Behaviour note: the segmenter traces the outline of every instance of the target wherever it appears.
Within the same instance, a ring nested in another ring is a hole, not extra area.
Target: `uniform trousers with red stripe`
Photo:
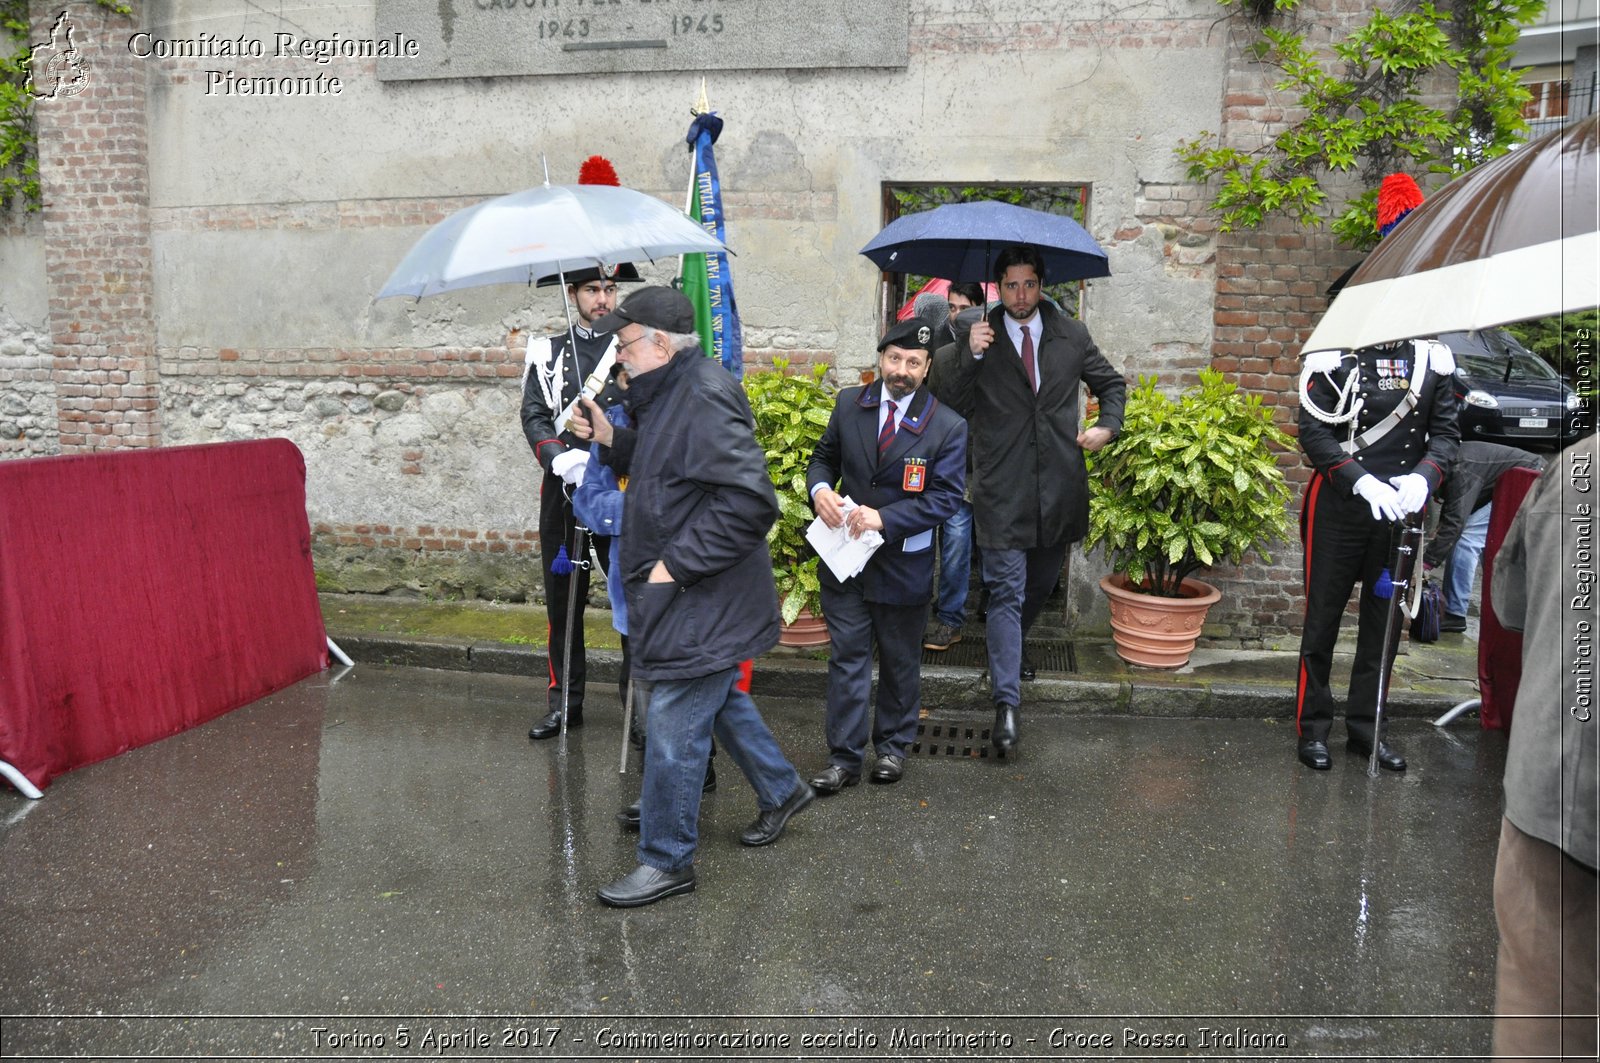
[[[1345,716],[1347,735],[1366,744],[1372,741],[1388,603],[1371,593],[1383,570],[1393,563],[1397,524],[1373,518],[1370,505],[1359,497],[1346,493],[1320,472],[1308,484],[1301,515],[1301,536],[1304,547],[1306,604],[1300,653],[1297,693],[1297,730],[1300,738],[1327,742],[1337,707],[1329,687],[1330,668],[1342,618],[1354,586],[1360,582],[1359,627]],[[1392,666],[1394,645],[1387,656]]]
[[[569,573],[555,573],[551,567],[563,545],[568,555],[572,552],[575,520],[571,503],[564,489],[561,478],[547,473],[543,479],[540,508],[540,537],[541,565],[548,623],[548,711],[559,711],[562,704],[561,684],[570,593],[575,590],[578,597],[571,652],[572,684],[567,696],[569,711],[576,717],[582,716],[586,684],[586,651],[583,620],[589,592],[590,570],[586,565]],[[600,560],[609,560],[611,538],[587,536]],[[619,691],[625,695],[627,676],[625,671],[619,682]],[[568,558],[577,562],[586,558]]]

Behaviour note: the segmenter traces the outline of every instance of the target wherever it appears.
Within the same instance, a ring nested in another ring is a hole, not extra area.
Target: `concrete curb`
[[[1287,682],[1250,682],[1142,672],[1124,675],[1055,673],[1023,686],[1024,700],[1029,710],[1084,716],[1112,715],[1157,718],[1293,718],[1294,684]],[[332,631],[330,635],[356,663],[375,663],[525,677],[543,681],[548,674],[547,656],[541,648],[493,642]],[[827,663],[780,650],[761,658],[753,674],[753,694],[823,700],[826,691]],[[932,711],[988,713],[988,685],[983,672],[974,669],[931,666],[923,670],[923,700]],[[1389,710],[1395,717],[1437,717],[1461,700],[1458,692],[1398,686],[1391,691]],[[620,670],[621,653],[614,650],[589,650],[590,683],[615,684]]]

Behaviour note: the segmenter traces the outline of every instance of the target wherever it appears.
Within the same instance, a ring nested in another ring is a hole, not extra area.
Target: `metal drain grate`
[[[1025,654],[1040,673],[1054,672],[1077,673],[1076,653],[1071,640],[1030,640],[1025,645]],[[986,638],[967,636],[946,651],[923,650],[922,664],[983,669],[987,667]]]
[[[1005,759],[1005,755],[993,749],[990,743],[990,727],[965,724],[939,723],[925,720],[918,723],[917,735],[910,748],[912,755],[932,757],[937,756],[977,759]]]

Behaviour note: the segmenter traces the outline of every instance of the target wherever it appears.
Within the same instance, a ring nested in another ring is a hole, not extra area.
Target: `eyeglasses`
[[[631,345],[640,341],[652,338],[653,334],[647,331],[631,340],[620,342],[617,348],[619,354],[624,351]]]

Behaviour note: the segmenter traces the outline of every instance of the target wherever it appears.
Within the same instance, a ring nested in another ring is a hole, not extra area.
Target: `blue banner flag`
[[[681,274],[681,288],[696,307],[696,323],[707,355],[716,358],[737,378],[742,378],[743,364],[742,333],[735,301],[727,255],[721,251],[711,254],[698,253],[684,256]],[[721,189],[712,146],[722,131],[723,121],[713,113],[696,115],[686,138],[694,159],[688,214],[719,240],[726,241]]]

